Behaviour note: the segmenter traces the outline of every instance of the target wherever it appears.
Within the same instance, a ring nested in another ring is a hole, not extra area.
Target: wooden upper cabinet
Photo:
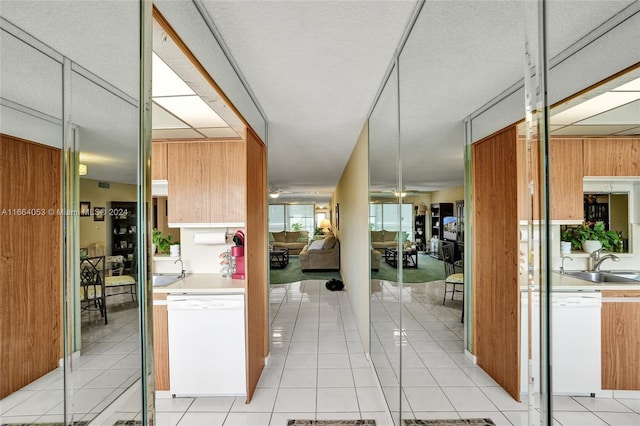
[[[173,142],[168,144],[168,223],[236,223],[245,221],[246,191],[246,179],[245,174],[246,166],[245,143],[241,141],[218,141],[214,142]]]
[[[583,197],[583,161],[583,144],[581,139],[557,139],[553,138],[550,144],[550,197],[551,219],[556,220],[575,220],[580,221],[584,220]]]
[[[167,180],[168,176],[167,165],[168,165],[167,158],[167,148],[168,144],[165,142],[153,142],[152,145],[151,168],[151,172],[152,180]]]
[[[583,140],[584,164],[584,176],[640,176],[640,139],[635,138],[621,138],[617,139],[611,138],[594,138]]]
[[[584,216],[583,207],[583,150],[582,139],[565,139],[553,138],[550,142],[549,150],[550,184],[550,212],[552,220],[563,220],[582,221]],[[528,210],[533,209],[533,219],[540,219],[539,199],[537,195],[540,190],[539,173],[539,145],[537,141],[533,141],[530,156],[531,165],[527,168],[526,159],[526,143],[525,139],[518,139],[518,169],[517,174],[519,182],[518,205],[519,220],[526,220]],[[533,197],[528,197],[528,181],[533,181]]]

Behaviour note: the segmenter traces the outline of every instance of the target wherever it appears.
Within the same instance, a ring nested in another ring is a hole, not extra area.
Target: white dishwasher
[[[245,329],[244,294],[215,295],[211,294],[170,294],[167,298],[169,350],[170,392],[176,396],[241,396],[246,394]]]
[[[573,395],[588,395],[601,392],[601,292],[553,292],[551,297],[552,313],[551,339],[552,357],[552,385],[554,394]],[[528,343],[527,315],[528,305],[527,293],[523,291],[521,301],[521,392],[528,393]],[[536,385],[535,391],[539,393],[540,351],[540,308],[539,295],[533,294],[532,324],[534,357],[533,372]]]

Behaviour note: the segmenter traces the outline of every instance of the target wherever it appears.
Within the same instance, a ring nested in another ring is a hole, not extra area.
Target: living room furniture
[[[130,294],[132,301],[137,301],[137,291],[136,286],[137,282],[133,275],[124,274],[124,258],[121,254],[116,256],[106,256],[106,270],[107,272],[104,281],[106,291],[106,296],[113,296],[123,294]],[[136,258],[134,254],[130,264],[130,269],[136,272]]]
[[[323,240],[319,240],[313,241],[305,246],[302,250],[299,255],[300,266],[302,271],[315,270],[340,270],[340,243],[331,233]]]
[[[431,205],[431,238],[436,237],[441,243],[444,239],[443,235],[444,227],[442,222],[444,217],[453,216],[453,203],[436,203]],[[441,250],[438,246],[437,250],[431,250],[431,256],[441,260]]]
[[[301,251],[309,241],[309,235],[308,231],[281,231],[279,232],[271,232],[269,235],[269,243],[275,248],[287,248],[289,251],[289,255],[299,255]]]
[[[446,302],[447,294],[451,292],[451,300],[454,300],[455,293],[462,293],[462,303],[464,306],[464,277],[463,273],[456,273],[454,268],[456,268],[454,255],[455,249],[453,242],[442,242],[441,249],[445,270],[445,280],[444,287],[443,306]],[[462,323],[464,319],[464,307],[463,305],[461,321]]]
[[[104,256],[96,256],[94,257],[88,257],[80,259],[80,287],[79,291],[81,311],[98,310],[105,321],[105,325],[108,324],[106,304],[106,294],[104,281],[106,264]]]
[[[419,206],[417,204],[414,208],[414,237],[413,239],[415,244],[418,251],[426,251],[427,246],[426,241],[427,241],[426,228],[426,216],[424,213],[420,214]]]
[[[123,273],[135,275],[137,273],[132,266],[132,262],[133,256],[136,250],[137,224],[137,202],[112,201],[108,207],[106,213],[110,225],[111,233],[111,255],[122,255],[124,266]]]
[[[378,251],[372,248],[371,249],[371,270],[377,272],[379,271],[382,254]]]
[[[393,248],[398,246],[398,231],[378,230],[380,231],[370,231],[370,235],[371,243],[372,247],[378,251],[382,254],[384,254],[386,248]],[[408,235],[405,231],[400,234],[401,241],[399,242],[403,243],[407,239]]]
[[[401,254],[402,258],[402,262],[403,268],[418,268],[418,255],[417,250],[413,249],[408,250],[403,250]],[[395,248],[385,248],[384,259],[386,263],[395,268],[397,268],[399,256],[398,250]]]
[[[284,269],[288,265],[289,261],[289,249],[285,248],[273,248],[269,250],[270,260],[270,267],[273,269]]]

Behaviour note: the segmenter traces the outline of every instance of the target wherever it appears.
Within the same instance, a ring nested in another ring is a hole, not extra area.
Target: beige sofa
[[[326,238],[322,240],[316,240],[305,246],[302,250],[299,255],[300,266],[302,271],[315,270],[340,270],[340,243],[332,234]]]
[[[374,249],[381,253],[385,253],[385,248],[397,248],[398,244],[397,237],[399,231],[392,231],[383,230],[379,231],[371,231],[371,244]],[[403,237],[402,244],[407,237],[408,236],[406,232],[403,232]]]
[[[372,247],[371,250],[371,270],[375,271],[376,273],[379,269],[382,256],[380,252],[376,250]]]
[[[298,255],[309,241],[308,231],[282,231],[280,232],[272,232],[269,236],[269,244],[276,248],[285,248],[289,249],[289,255]]]

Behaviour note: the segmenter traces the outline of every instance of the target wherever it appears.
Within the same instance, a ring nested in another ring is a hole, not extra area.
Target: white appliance
[[[176,396],[237,396],[246,395],[245,329],[244,310],[244,294],[217,295],[171,294],[167,298],[170,378],[170,393]]]
[[[552,386],[554,394],[577,395],[588,395],[601,392],[601,294],[597,292],[568,292],[564,293],[552,293],[551,302],[552,307],[551,344]],[[528,300],[527,293],[523,291],[521,301],[521,392],[528,393]],[[540,304],[539,295],[533,294],[532,324],[533,330],[533,372],[536,394],[540,388],[540,318],[539,314]]]

